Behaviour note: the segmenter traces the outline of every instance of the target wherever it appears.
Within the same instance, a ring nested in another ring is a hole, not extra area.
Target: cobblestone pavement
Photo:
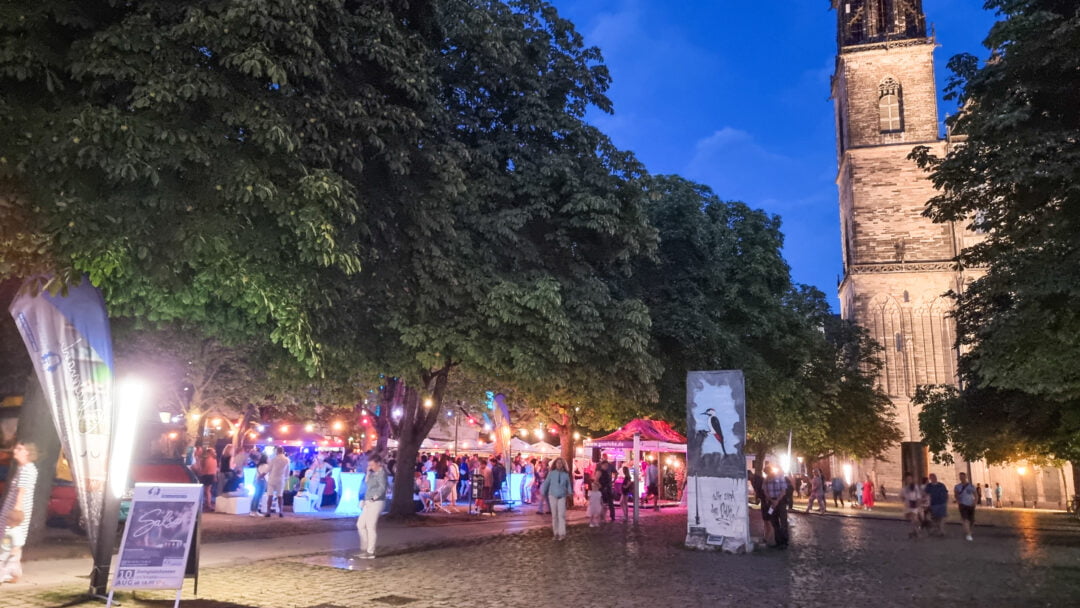
[[[594,529],[573,525],[567,540],[555,543],[546,529],[469,541],[450,546],[394,549],[373,560],[357,560],[342,552],[261,561],[235,566],[203,568],[196,599],[188,581],[180,605],[189,608],[315,608],[400,606],[426,608],[545,606],[654,608],[669,606],[838,606],[983,605],[990,597],[994,606],[1073,606],[1080,595],[1080,528],[1068,521],[1050,518],[1062,526],[1037,525],[1033,513],[996,514],[1006,525],[978,526],[973,543],[963,540],[958,525],[947,526],[947,537],[909,540],[905,523],[887,518],[792,516],[792,547],[786,551],[765,549],[743,556],[693,552],[682,547],[686,518],[684,511],[645,517],[637,527],[618,522]],[[68,586],[48,590],[0,591],[0,605],[13,608],[99,605],[78,600],[85,587]],[[145,592],[122,595],[124,607],[171,607],[175,592]]]

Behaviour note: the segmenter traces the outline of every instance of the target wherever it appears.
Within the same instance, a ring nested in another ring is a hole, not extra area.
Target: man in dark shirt
[[[793,489],[793,484],[777,470],[772,470],[764,483],[765,502],[762,506],[769,518],[769,523],[773,526],[776,547],[786,549],[789,543],[787,504],[789,489]]]
[[[948,489],[946,485],[938,481],[936,474],[929,474],[929,483],[926,485],[925,492],[929,499],[929,506],[931,526],[930,533],[939,536],[943,536],[943,523],[947,514],[947,505],[949,497]]]
[[[610,514],[610,521],[615,521],[615,509],[613,493],[613,480],[612,473],[609,462],[605,459],[600,462],[598,474],[598,481],[600,485],[600,490],[603,503],[608,506]]]

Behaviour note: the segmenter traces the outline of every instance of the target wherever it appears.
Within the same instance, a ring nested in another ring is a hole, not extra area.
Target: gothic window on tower
[[[886,77],[879,86],[879,116],[880,132],[885,133],[895,133],[903,131],[901,88],[899,83],[893,77]]]

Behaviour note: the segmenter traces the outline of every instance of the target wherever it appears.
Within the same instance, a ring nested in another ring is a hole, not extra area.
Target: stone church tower
[[[921,478],[929,465],[915,407],[910,403],[918,385],[957,383],[957,358],[954,323],[947,317],[953,302],[943,295],[950,290],[960,292],[979,270],[959,270],[953,262],[958,252],[982,238],[958,223],[934,223],[921,215],[928,200],[937,194],[925,174],[907,157],[915,145],[929,146],[935,155],[944,156],[950,143],[941,137],[933,63],[934,37],[928,35],[922,0],[831,0],[838,19],[838,51],[831,89],[836,111],[839,197],[844,275],[838,287],[842,317],[863,326],[884,349],[882,373],[878,381],[895,406],[903,443],[884,460],[845,464],[860,478],[869,472],[895,496],[906,470]],[[967,472],[975,484],[1001,483],[1005,505],[1061,507],[1077,489],[1067,487],[1072,471],[1017,463],[989,466],[984,462],[964,462],[957,457],[954,466],[931,466],[944,483],[953,484],[959,472]]]
[[[844,276],[838,288],[842,316],[866,328],[884,348],[881,386],[893,401],[905,444],[886,461],[862,465],[874,469],[880,482],[897,489],[901,484],[901,468],[925,475],[919,429],[916,409],[910,403],[918,384],[953,384],[957,381],[953,323],[947,316],[951,303],[944,293],[962,288],[966,278],[951,261],[974,235],[956,224],[935,224],[921,214],[935,191],[925,174],[907,157],[915,145],[927,145],[939,156],[945,151],[938,114],[933,55],[936,43],[928,34],[921,0],[832,0],[838,19],[838,54],[831,88],[836,110],[839,194]]]

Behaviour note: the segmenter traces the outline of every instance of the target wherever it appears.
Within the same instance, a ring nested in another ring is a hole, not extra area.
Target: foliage
[[[417,146],[422,128],[420,109],[433,93],[421,33],[407,27],[420,10],[400,4],[313,2],[139,2],[49,0],[32,3],[5,3],[0,9],[0,175],[5,223],[0,229],[0,272],[7,276],[49,271],[65,282],[85,274],[103,290],[113,315],[199,323],[221,334],[264,333],[314,370],[320,351],[311,334],[311,314],[329,304],[319,285],[320,271],[352,275],[360,269],[360,253],[354,244],[382,193],[405,174],[441,164],[440,140]]]
[[[597,51],[586,47],[571,25],[544,2],[448,2],[439,5],[431,30],[440,43],[427,58],[440,86],[425,118],[434,135],[455,143],[461,156],[451,159],[462,177],[458,190],[410,187],[404,195],[383,198],[371,229],[357,240],[366,271],[337,282],[335,315],[315,319],[317,332],[332,349],[355,351],[361,367],[404,381],[398,460],[408,463],[443,410],[452,373],[492,380],[491,389],[539,396],[544,394],[611,395],[618,389],[648,398],[656,365],[647,352],[648,312],[642,303],[619,292],[616,279],[628,273],[630,260],[649,251],[654,237],[642,211],[641,168],[631,156],[615,149],[604,135],[583,120],[588,107],[611,108],[603,93],[609,83]],[[412,511],[411,500],[392,505],[393,512]],[[408,497],[407,479],[401,477],[397,495]]]
[[[747,389],[748,453],[763,453],[786,441],[791,429],[802,452],[824,455],[837,451],[868,456],[879,454],[898,437],[887,398],[873,387],[876,350],[866,334],[834,318],[822,293],[804,286],[792,286],[781,251],[780,219],[736,202],[723,202],[706,187],[678,177],[661,175],[650,182],[649,218],[661,235],[657,260],[640,262],[632,281],[648,305],[653,318],[652,347],[665,368],[659,386],[661,416],[682,423],[685,419],[685,375],[688,370],[742,369]]]
[[[950,119],[949,127],[963,139],[941,159],[922,147],[913,154],[940,192],[930,202],[926,213],[936,221],[965,221],[985,238],[960,252],[963,265],[986,267],[986,276],[976,278],[957,301],[957,318],[960,345],[973,348],[964,357],[979,386],[1021,391],[1057,402],[1080,399],[1080,352],[1075,337],[1080,334],[1080,192],[1080,149],[1077,145],[1080,116],[1075,110],[1080,100],[1080,17],[1074,4],[1050,0],[992,0],[986,5],[999,11],[1004,18],[994,26],[985,42],[993,57],[980,67],[972,56],[958,56],[949,62],[955,73],[949,91],[963,103],[963,111]]]
[[[982,240],[964,249],[959,256],[963,266],[985,268],[985,276],[976,277],[957,298],[956,317],[964,391],[956,393],[934,388],[922,392],[920,398],[927,408],[920,417],[924,432],[939,439],[935,448],[942,451],[944,439],[954,441],[964,457],[1006,458],[1006,453],[1076,455],[1080,409],[1080,246],[1080,149],[1077,145],[1080,116],[1075,110],[1080,100],[1080,15],[1074,3],[1054,0],[989,0],[986,7],[997,10],[1001,17],[984,41],[992,56],[982,66],[972,55],[954,57],[949,64],[955,73],[948,91],[960,101],[964,110],[949,120],[949,126],[962,142],[940,158],[919,147],[911,155],[927,171],[940,193],[929,202],[926,214],[935,221],[961,221],[982,234]]]
[[[260,372],[259,353],[255,348],[226,344],[217,339],[203,335],[196,329],[177,324],[164,324],[152,329],[129,319],[112,319],[114,352],[118,374],[132,374],[146,381],[153,389],[153,406],[156,410],[184,416],[189,446],[200,436],[207,417],[218,415],[231,421],[240,417],[249,403],[261,401],[265,394],[265,376]]]

